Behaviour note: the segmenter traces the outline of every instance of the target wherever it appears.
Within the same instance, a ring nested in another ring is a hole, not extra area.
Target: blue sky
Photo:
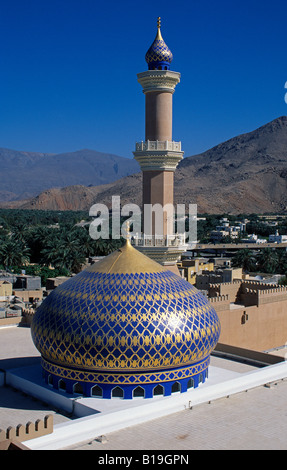
[[[146,1],[50,0],[0,0],[0,147],[29,151],[59,153],[87,148],[132,158],[135,142],[144,139],[144,95],[135,75],[147,69],[145,54],[155,37],[157,16],[162,18],[162,36],[174,55],[171,69],[181,73],[181,82],[177,87],[174,96],[173,139],[182,141],[185,157],[202,152],[236,135],[250,131],[282,115],[287,115],[287,105],[284,100],[287,77],[286,57],[287,45],[287,0],[208,0]]]

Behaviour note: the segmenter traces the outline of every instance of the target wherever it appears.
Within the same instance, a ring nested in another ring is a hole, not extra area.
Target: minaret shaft
[[[161,236],[164,238],[174,235],[174,226],[173,215],[165,209],[161,221],[161,225],[155,224],[154,219],[155,216],[150,214],[150,205],[160,205],[164,208],[168,205],[174,205],[173,195],[174,191],[174,172],[183,155],[180,142],[173,142],[172,137],[172,126],[173,94],[176,86],[180,80],[180,74],[167,70],[148,70],[150,71],[138,74],[138,81],[143,87],[143,92],[145,95],[145,142],[136,144],[135,158],[140,164],[143,174],[143,232],[150,235],[146,228],[146,223],[148,215],[153,218],[148,226],[152,228],[152,235]]]
[[[173,234],[174,229],[173,224],[173,212],[170,207],[173,206],[174,176],[173,172],[169,171],[145,171],[143,174],[143,206],[144,210],[143,215],[143,221],[149,210],[149,205],[155,206],[157,204],[161,205],[164,209],[162,217],[162,227],[155,224],[155,219],[156,213],[153,213],[151,222],[152,232],[153,235],[166,237],[167,236]]]
[[[172,141],[172,94],[168,92],[160,91],[155,91],[153,92],[146,93],[145,100],[145,140],[156,141]]]

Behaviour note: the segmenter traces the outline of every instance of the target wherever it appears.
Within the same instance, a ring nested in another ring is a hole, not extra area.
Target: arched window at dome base
[[[45,382],[51,387],[62,392],[72,395],[79,395],[103,399],[119,398],[129,400],[136,398],[150,399],[165,396],[191,391],[204,383],[208,376],[208,369],[209,359],[206,359],[193,366],[189,366],[189,369],[185,368],[169,371],[162,371],[160,378],[167,379],[164,381],[150,383],[143,372],[140,376],[143,380],[139,385],[138,375],[128,375],[129,379],[117,384],[108,382],[107,380],[99,382],[89,382],[84,375],[86,371],[78,371],[78,376],[82,381],[72,379],[70,373],[70,369],[65,369],[47,362],[43,362],[43,369]],[[186,374],[185,371],[195,372],[191,376]],[[177,380],[170,380],[171,375],[176,376]],[[56,375],[61,371],[61,375]],[[64,377],[66,372],[67,378]]]

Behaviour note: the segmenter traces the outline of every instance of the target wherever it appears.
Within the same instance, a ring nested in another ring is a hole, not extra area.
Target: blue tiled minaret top
[[[156,37],[154,41],[148,50],[145,57],[149,70],[169,70],[170,66],[173,56],[170,50],[164,41],[162,37],[160,28],[161,22],[159,17],[158,19],[157,28],[157,33]]]

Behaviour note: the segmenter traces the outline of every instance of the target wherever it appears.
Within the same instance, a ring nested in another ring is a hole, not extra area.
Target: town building
[[[287,235],[279,235],[279,233],[277,229],[275,233],[276,234],[269,235],[269,242],[274,243],[287,243]]]
[[[43,290],[41,284],[41,276],[35,276],[22,274],[20,275],[16,275],[16,280],[13,285],[13,294],[22,299],[26,303],[34,304],[33,303],[42,301],[43,297]]]
[[[246,221],[242,222],[235,222],[235,225],[231,225],[229,220],[226,218],[222,218],[220,221],[220,225],[216,226],[215,230],[211,231],[210,236],[211,241],[216,242],[214,243],[219,242],[226,238],[236,239],[240,237],[242,233],[246,230]]]
[[[183,277],[189,282],[194,285],[196,284],[196,279],[199,274],[206,271],[214,271],[214,263],[204,258],[189,258],[183,257],[177,264],[180,274]]]
[[[209,283],[208,288],[208,296],[209,300],[217,312],[222,327],[220,339],[221,343],[262,352],[278,348],[284,348],[286,344],[287,318],[287,288],[276,284],[270,284],[260,281],[245,279],[235,279],[231,282],[223,283]]]
[[[9,299],[12,295],[12,290],[13,286],[12,283],[6,280],[0,280],[0,302],[3,301],[7,300],[7,298]]]
[[[241,238],[241,243],[259,244],[262,244],[267,243],[267,240],[263,238],[259,238],[257,234],[251,234],[246,237],[242,239]]]
[[[46,284],[46,291],[47,295],[49,293],[64,282],[68,280],[71,277],[69,276],[56,276],[58,277],[48,278],[47,277]]]
[[[44,290],[41,286],[41,278],[38,276],[34,276],[23,274],[13,274],[5,271],[0,271],[0,325],[8,324],[12,322],[15,324],[23,322],[27,322],[30,323],[32,314],[34,313],[35,309],[43,300]]]

